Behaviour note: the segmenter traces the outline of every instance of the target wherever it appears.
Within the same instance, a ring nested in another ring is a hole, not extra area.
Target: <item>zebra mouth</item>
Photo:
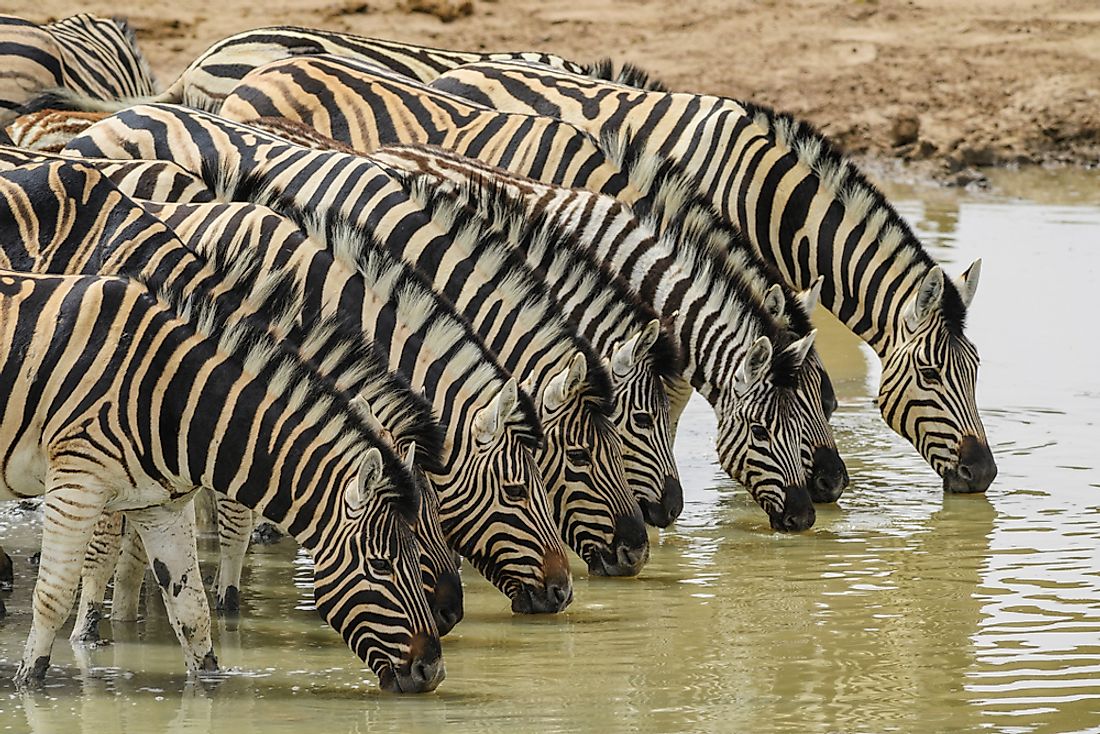
[[[573,593],[572,588],[564,589],[555,585],[550,590],[542,589],[535,589],[530,586],[523,586],[512,600],[511,608],[514,613],[527,614],[543,614],[560,612],[573,601]]]

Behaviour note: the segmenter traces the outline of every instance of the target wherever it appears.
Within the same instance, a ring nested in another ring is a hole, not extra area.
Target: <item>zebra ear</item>
[[[612,370],[615,375],[623,376],[629,373],[633,368],[650,350],[656,342],[661,327],[659,319],[652,319],[643,329],[614,350],[611,361]]]
[[[807,314],[811,314],[819,303],[824,277],[820,275],[809,288],[800,294],[800,300],[803,307]]]
[[[976,291],[980,277],[982,262],[981,258],[978,258],[958,277],[954,279],[954,283],[965,306],[969,308]]]
[[[764,377],[770,366],[772,351],[772,345],[769,337],[763,336],[757,339],[750,348],[735,371],[734,388],[735,395],[741,396],[748,392],[754,385]]]
[[[939,266],[934,266],[928,272],[918,287],[917,292],[906,306],[904,313],[906,324],[911,330],[917,328],[940,305],[943,293],[943,272]]]
[[[350,484],[345,493],[345,500],[351,509],[357,511],[365,507],[371,494],[379,488],[383,475],[383,462],[381,453],[377,447],[372,447],[363,454],[356,481]]]
[[[804,362],[815,340],[817,330],[813,329],[805,336],[789,345],[783,352],[790,355],[795,367],[800,367]]]
[[[570,361],[569,365],[551,379],[544,392],[543,403],[547,410],[552,411],[557,409],[576,394],[587,376],[587,363],[584,355],[578,351]]]
[[[765,311],[774,319],[779,319],[783,316],[785,309],[785,295],[781,286],[777,283],[771,286],[765,294],[763,304]]]
[[[495,440],[503,431],[507,421],[518,401],[518,389],[514,377],[508,380],[490,404],[482,408],[474,418],[475,437],[479,442],[487,444]]]

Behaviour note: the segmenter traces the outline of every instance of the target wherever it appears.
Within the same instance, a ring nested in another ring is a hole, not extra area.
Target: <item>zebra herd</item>
[[[730,98],[669,91],[635,67],[576,63],[548,53],[459,53],[320,30],[284,27],[247,31],[214,44],[162,93],[123,21],[81,15],[44,25],[1,16],[0,134],[0,376],[6,397],[0,417],[0,493],[9,500],[44,495],[42,546],[31,629],[15,680],[22,687],[44,679],[54,639],[81,592],[73,642],[95,640],[113,575],[112,619],[133,619],[146,566],[160,590],[190,671],[216,670],[208,603],[198,567],[192,497],[202,487],[215,493],[221,558],[214,600],[219,610],[239,610],[241,569],[255,514],[292,535],[314,560],[316,608],[389,691],[432,691],[445,676],[440,639],[462,619],[460,556],[508,597],[515,613],[561,612],[574,596],[567,547],[596,575],[637,575],[650,557],[646,525],[668,527],[683,509],[683,496],[672,448],[680,415],[694,389],[712,405],[718,420],[718,462],[760,504],[775,531],[805,531],[815,520],[814,503],[836,502],[850,480],[828,423],[837,401],[814,344],[810,314],[819,302],[871,346],[883,361],[879,403],[885,422],[914,445],[951,492],[984,492],[997,472],[974,400],[978,356],[963,327],[980,276],[980,260],[949,280],[885,198],[815,130],[787,115]]]

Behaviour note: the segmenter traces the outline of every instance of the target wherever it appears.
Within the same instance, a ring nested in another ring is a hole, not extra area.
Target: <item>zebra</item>
[[[572,600],[572,582],[568,562],[531,455],[542,436],[534,405],[459,313],[430,289],[417,272],[383,252],[365,252],[344,253],[336,263],[347,276],[349,293],[362,329],[380,343],[392,369],[402,372],[414,386],[424,389],[447,433],[443,459],[445,472],[430,477],[440,491],[442,518],[449,542],[510,599],[516,612],[555,612],[563,608]],[[241,155],[259,156],[267,146],[286,144],[265,135],[230,126],[209,115],[179,108],[143,106],[122,112],[98,124],[71,143],[93,157],[167,156],[194,174],[216,184],[221,174],[238,170]],[[137,134],[143,142],[110,155],[92,152],[98,146],[88,137],[97,129],[109,130],[115,119],[132,119],[143,112],[165,113],[163,122],[175,127],[176,150],[155,146],[146,150],[147,135]],[[286,161],[278,163],[293,176],[293,167]]]
[[[19,110],[45,91],[60,90],[93,100],[104,100],[155,95],[158,89],[150,68],[137,46],[133,31],[126,21],[116,18],[104,18],[82,13],[42,26],[14,16],[0,15],[0,65],[5,71],[0,77],[0,127],[15,118]]]
[[[198,56],[163,93],[148,93],[143,99],[127,94],[116,100],[93,97],[76,89],[50,90],[24,107],[30,112],[50,106],[89,111],[115,111],[139,103],[177,103],[216,114],[224,99],[238,82],[253,69],[275,61],[307,55],[330,54],[353,59],[395,72],[411,79],[428,83],[446,71],[462,65],[491,60],[521,60],[623,83],[639,83],[648,89],[663,90],[664,86],[628,65],[617,71],[607,59],[585,65],[545,52],[469,52],[439,49],[330,30],[285,26],[274,26],[243,31],[216,42]]]
[[[981,274],[980,258],[954,279],[947,277],[884,195],[818,131],[808,124],[758,104],[709,95],[650,93],[532,65],[487,63],[468,66],[442,76],[432,85],[500,109],[550,115],[572,122],[597,135],[629,129],[637,142],[648,150],[681,161],[697,186],[723,215],[740,226],[762,258],[773,264],[792,287],[803,288],[822,276],[821,303],[873,348],[883,364],[877,405],[889,427],[912,443],[939,476],[947,492],[985,492],[998,472],[977,407],[975,392],[979,360],[977,349],[964,333],[965,320]]]
[[[0,236],[7,267],[36,272],[130,275],[174,281],[178,288],[197,288],[205,277],[242,283],[245,275],[212,275],[204,261],[177,239],[177,234],[125,196],[95,169],[76,161],[54,161],[28,165],[0,175]],[[301,354],[345,390],[358,394],[373,421],[372,428],[401,455],[419,454],[419,464],[407,460],[418,483],[426,482],[422,471],[437,464],[441,434],[428,403],[412,391],[402,379],[388,371],[382,359],[371,346],[360,344],[353,352],[354,369],[341,369],[340,354],[362,336],[343,328],[333,335],[313,334],[298,347]],[[457,566],[443,539],[434,495],[421,503],[415,533],[419,543],[424,586],[441,636],[462,618],[462,593]],[[241,567],[251,525],[251,511],[223,497],[217,503],[221,560],[216,598],[219,610],[238,611]],[[100,552],[86,562],[78,621],[72,639],[82,641],[96,640],[95,625],[102,613],[102,599],[121,537],[121,525],[117,519],[108,523],[113,544],[100,539]],[[235,263],[213,262],[220,273],[242,270],[243,258]],[[294,315],[302,311],[299,303],[287,302],[283,310]],[[204,237],[232,237],[235,233],[205,231]],[[216,257],[222,253],[220,248],[206,247]],[[67,206],[70,201],[84,202],[80,207]],[[32,232],[38,236],[32,241],[25,235]]]
[[[190,671],[217,668],[210,638],[209,612],[201,584],[192,523],[180,521],[194,506],[183,501],[203,484],[261,511],[292,533],[314,558],[316,607],[388,690],[412,692],[434,689],[445,675],[437,634],[421,586],[415,543],[409,526],[415,517],[419,491],[400,460],[367,426],[345,398],[249,322],[224,320],[215,304],[130,279],[111,276],[61,276],[0,272],[0,307],[9,316],[0,328],[0,368],[8,388],[0,434],[6,459],[0,470],[0,491],[7,500],[44,494],[45,512],[39,581],[35,588],[31,631],[15,677],[18,686],[35,685],[45,676],[56,631],[67,616],[76,590],[83,556],[93,528],[103,511],[124,511],[140,532]]]
[[[562,533],[595,575],[637,574],[648,556],[648,543],[641,512],[624,481],[619,443],[611,426],[600,412],[605,406],[594,389],[606,396],[610,387],[606,371],[585,340],[570,333],[568,326],[556,318],[554,305],[529,285],[524,296],[508,295],[512,304],[504,316],[485,309],[468,311],[487,339],[495,332],[493,346],[501,361],[538,386],[538,404],[545,420],[546,445],[537,454]],[[452,243],[445,232],[431,222],[418,207],[402,200],[400,188],[376,166],[355,157],[335,156],[335,163],[355,172],[362,196],[342,200],[351,210],[364,212],[356,223],[343,222],[335,215],[322,224],[308,219],[308,212],[330,208],[322,201],[305,203],[285,194],[270,202],[276,209],[295,218],[300,227],[330,250],[340,249],[329,241],[344,240],[350,248],[374,246],[375,236],[386,238],[385,246],[395,250],[413,245],[412,231],[422,232],[414,241],[445,247]],[[258,149],[246,155],[264,164],[250,163],[253,178],[271,179],[269,186],[283,188],[288,178],[272,177],[275,170],[294,180],[292,189],[327,189],[326,181],[307,182],[300,171],[310,169],[319,157],[297,148],[271,143],[267,154]],[[216,146],[244,156],[247,149],[241,130],[194,112],[191,119],[220,125],[219,134],[237,136],[232,142]],[[197,135],[194,149],[186,151],[182,136],[171,155],[182,162],[203,153]],[[224,172],[237,164],[230,162],[191,162],[188,166],[200,171],[206,168]],[[228,198],[251,199],[247,177],[241,191]],[[518,284],[530,275],[516,270],[507,280]],[[513,338],[508,330],[514,328],[519,336]],[[524,320],[512,325],[517,316]]]
[[[271,64],[249,75],[223,104],[222,115],[247,122],[255,118],[282,115],[320,128],[320,132],[366,152],[388,142],[433,143],[551,184],[578,186],[615,196],[628,203],[644,201],[644,193],[631,173],[613,164],[590,136],[565,123],[524,115],[508,115],[471,105],[462,100],[340,58],[313,57]],[[811,461],[819,456],[828,464],[814,470],[815,475],[839,489],[826,491],[832,500],[848,481],[824,415],[803,399],[806,420],[815,426],[805,437],[810,443],[804,449]],[[324,87],[324,95],[317,96],[305,90]],[[804,397],[816,387],[798,390]],[[646,165],[656,165],[658,159],[648,159]],[[818,370],[795,371],[799,375]]]

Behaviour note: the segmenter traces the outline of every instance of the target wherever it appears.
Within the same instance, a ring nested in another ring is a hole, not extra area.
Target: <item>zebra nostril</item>
[[[961,478],[965,481],[969,482],[973,480],[973,473],[971,469],[968,465],[960,465],[958,468],[958,472]]]

